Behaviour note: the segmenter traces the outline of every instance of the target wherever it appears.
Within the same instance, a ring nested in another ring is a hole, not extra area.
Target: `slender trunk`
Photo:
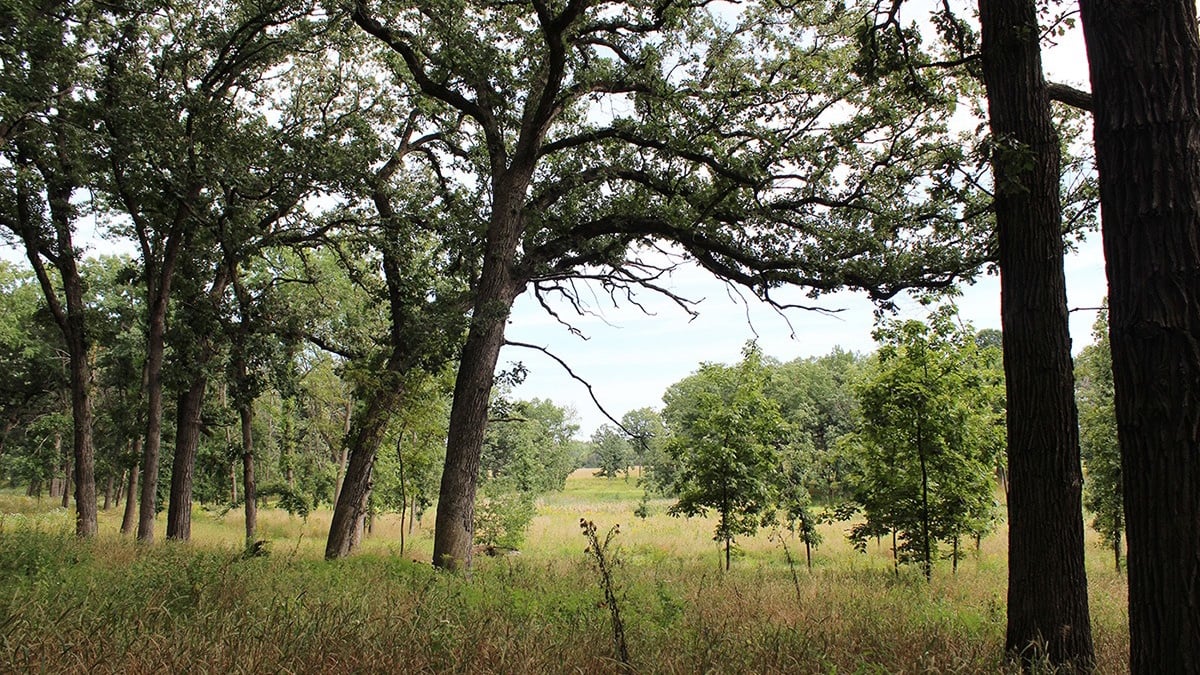
[[[405,466],[402,448],[403,431],[397,436],[396,451],[399,472],[400,494],[400,502],[401,506],[400,515],[400,554],[403,555],[405,548],[405,538],[404,527],[408,496],[405,472]]]
[[[125,499],[128,470],[122,470],[122,472],[115,487],[114,508],[120,508],[123,500]]]
[[[167,539],[186,541],[190,539],[192,496],[196,453],[199,445],[201,412],[207,384],[207,377],[199,374],[193,380],[189,388],[179,396],[176,414],[176,437],[167,520]]]
[[[257,514],[254,449],[252,432],[253,416],[253,403],[244,403],[239,406],[242,440],[243,491],[245,500],[245,530],[247,547],[253,545],[256,536]]]
[[[68,509],[70,505],[70,498],[72,482],[72,465],[70,457],[63,444],[61,434],[56,434],[55,446],[57,451],[62,455],[62,487],[60,495],[62,508]]]
[[[335,506],[324,558],[329,560],[343,557],[352,552],[356,545],[356,532],[360,527],[371,485],[371,475],[376,455],[381,444],[392,412],[400,403],[403,397],[403,389],[396,383],[392,382],[400,365],[401,354],[397,349],[389,359],[387,374],[379,389],[373,392],[367,404],[354,419],[351,432],[347,439],[349,460],[344,481]]]
[[[338,502],[341,493],[348,462],[348,440],[351,432],[353,405],[352,401],[347,401],[344,420],[343,437],[339,452],[336,477],[335,481],[334,504]]]
[[[114,494],[114,484],[115,480],[113,474],[109,473],[106,478],[102,510],[108,511],[112,503]]]
[[[959,558],[959,551],[960,539],[958,535],[955,535],[952,540],[952,573],[956,575],[957,573]]]
[[[135,529],[137,500],[135,497],[138,489],[139,471],[139,464],[134,464],[129,471],[127,489],[127,497],[120,532],[127,535]],[[139,448],[142,439],[135,439],[135,456]]]
[[[369,516],[368,509],[371,487],[369,482],[367,490],[363,495],[357,507],[358,514],[351,532],[350,545],[350,551],[356,550],[360,547],[367,530]]]
[[[811,543],[809,537],[806,536],[804,541],[805,545],[806,555],[806,561],[808,570],[811,572],[812,568],[811,549]]]
[[[143,542],[154,541],[154,529],[157,510],[157,492],[162,433],[163,403],[163,389],[162,372],[165,350],[165,336],[168,288],[170,281],[168,276],[162,283],[163,291],[153,295],[149,321],[145,372],[146,388],[146,428],[141,465],[143,474],[140,500],[137,539]]]
[[[1007,394],[1009,551],[1008,621],[1005,649],[1029,668],[1044,654],[1055,666],[1085,670],[1092,666],[1094,654],[1087,600],[1081,497],[1082,482],[1064,275],[1060,194],[1060,150],[1042,70],[1036,9],[1034,0],[980,0],[983,64],[992,133],[997,142],[992,158],[1001,276],[1003,344]]]
[[[406,542],[406,517],[408,513],[408,500],[402,500],[401,503],[400,515],[399,550],[400,555],[403,556],[405,552]]]
[[[916,440],[921,476],[921,527],[923,566],[923,571],[927,582],[931,581],[932,573],[932,545],[930,537],[929,481],[926,455],[920,417],[917,422]]]
[[[1095,103],[1094,128],[1110,307],[1110,329],[1118,436],[1121,445],[1132,673],[1200,673],[1200,367],[1200,30],[1193,0],[1082,0],[1080,4]]]
[[[892,543],[891,548],[893,556],[893,568],[894,576],[898,576],[899,572],[898,559],[897,536],[896,530],[893,528],[891,532]]]

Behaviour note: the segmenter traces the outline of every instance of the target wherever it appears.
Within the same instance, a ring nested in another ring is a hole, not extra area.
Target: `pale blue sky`
[[[732,299],[726,287],[701,270],[689,268],[673,276],[669,287],[680,295],[703,300],[698,307],[701,316],[689,322],[688,314],[663,299],[646,294],[642,303],[657,314],[649,317],[632,306],[613,309],[606,295],[596,299],[604,318],[588,317],[572,321],[589,339],[585,340],[571,334],[544,312],[530,293],[518,299],[508,330],[508,339],[545,347],[568,363],[577,375],[589,381],[602,405],[617,418],[629,410],[647,406],[661,408],[665,388],[694,372],[702,362],[736,363],[745,342],[756,337],[765,354],[783,361],[828,353],[836,346],[863,353],[874,351],[872,305],[862,294],[841,293],[813,301],[796,292],[796,302],[844,310],[835,316],[809,311],[790,310],[791,329],[774,311],[747,294],[749,307]],[[528,348],[506,347],[501,354],[501,369],[518,360],[530,370],[526,381],[513,392],[519,398],[547,398],[576,410],[582,438],[607,421],[592,402],[585,387],[570,377],[554,360]],[[1069,307],[1098,307],[1107,293],[1099,233],[1095,233],[1066,259]],[[961,317],[978,329],[1000,327],[999,277],[983,276],[957,299]],[[1073,352],[1091,343],[1095,311],[1071,312]],[[899,317],[924,319],[926,310],[910,300],[902,303]],[[570,308],[556,307],[568,319]]]

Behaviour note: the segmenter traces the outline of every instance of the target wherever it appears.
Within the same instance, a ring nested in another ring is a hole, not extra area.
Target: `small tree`
[[[775,471],[778,464],[777,444],[784,436],[784,424],[775,401],[764,394],[768,374],[761,352],[753,342],[743,348],[743,360],[734,367],[705,363],[697,373],[670,388],[664,398],[666,405],[664,415],[673,434],[667,449],[679,466],[676,482],[678,501],[670,510],[671,515],[704,516],[711,509],[717,512],[719,519],[714,539],[724,544],[725,570],[729,569],[733,544],[737,535],[753,535],[758,528],[775,521],[776,488]]]
[[[592,452],[598,460],[599,468],[595,475],[599,477],[616,477],[618,473],[624,472],[627,478],[632,454],[629,441],[614,427],[606,424],[598,428],[593,434],[591,440]]]
[[[874,334],[880,345],[874,370],[860,386],[859,393],[865,424],[858,438],[864,457],[855,497],[866,514],[866,522],[853,528],[851,537],[861,549],[867,539],[892,532],[898,538],[894,552],[899,562],[919,561],[928,580],[931,576],[937,541],[950,542],[957,562],[960,537],[989,529],[993,507],[991,473],[1003,434],[1003,418],[996,414],[1000,379],[979,352],[972,330],[955,326],[955,311],[945,308],[934,312],[927,323],[916,321],[884,323]]]

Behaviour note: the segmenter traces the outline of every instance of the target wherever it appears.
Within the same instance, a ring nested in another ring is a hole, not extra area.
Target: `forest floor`
[[[583,469],[569,479],[565,491],[544,497],[519,555],[476,558],[471,575],[445,575],[429,565],[432,546],[432,513],[414,527],[401,554],[398,516],[379,517],[358,555],[331,564],[321,560],[330,513],[320,509],[304,520],[273,508],[260,511],[259,537],[268,540],[266,556],[243,557],[242,520],[237,510],[223,514],[195,507],[192,543],[140,546],[119,535],[120,510],[101,512],[101,535],[90,544],[71,537],[72,512],[9,492],[0,492],[0,672],[140,672],[623,673],[1003,673],[1006,578],[1004,525],[953,570],[948,561],[940,562],[928,584],[914,567],[893,570],[887,541],[858,553],[845,540],[845,523],[821,526],[824,539],[807,568],[801,542],[766,531],[741,541],[730,572],[723,572],[711,521],[667,516],[668,500],[649,500],[645,519],[633,515],[643,495],[635,480],[596,478]],[[1087,549],[1091,610],[1099,673],[1127,673],[1126,585],[1093,536]],[[602,583],[579,520],[595,522],[601,542],[611,527],[620,525],[606,552],[629,661],[623,665]]]

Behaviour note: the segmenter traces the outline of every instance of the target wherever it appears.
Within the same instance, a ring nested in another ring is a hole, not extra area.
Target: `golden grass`
[[[243,561],[241,513],[218,514],[195,507],[191,545],[138,546],[119,536],[120,511],[101,512],[101,535],[94,544],[79,544],[69,536],[73,513],[25,498],[0,493],[0,671],[109,672],[619,672],[597,577],[587,562],[578,520],[594,520],[601,532],[620,524],[611,554],[620,562],[614,576],[634,668],[647,673],[740,672],[810,673],[993,672],[1003,670],[1006,532],[992,534],[953,572],[942,562],[928,585],[911,568],[894,575],[886,542],[859,554],[845,541],[845,525],[826,525],[810,571],[804,567],[802,546],[791,539],[796,581],[779,544],[765,534],[743,539],[731,572],[723,574],[711,519],[677,519],[665,514],[670,500],[650,500],[649,518],[633,516],[642,494],[635,480],[597,478],[582,470],[569,478],[567,490],[543,498],[520,556],[478,559],[470,578],[439,574],[428,565],[432,547],[432,511],[408,538],[404,557],[398,556],[400,525],[396,516],[379,517],[359,556],[332,564],[320,560],[330,513],[318,509],[306,521],[272,508],[260,510],[260,536],[270,540],[270,557]],[[1126,673],[1125,577],[1112,571],[1108,554],[1090,537],[1087,568],[1100,673]]]

